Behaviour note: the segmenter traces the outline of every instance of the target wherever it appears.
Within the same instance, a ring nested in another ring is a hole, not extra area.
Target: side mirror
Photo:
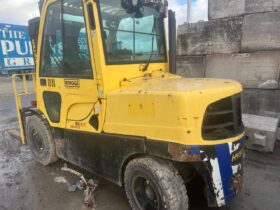
[[[28,21],[28,29],[31,41],[33,52],[34,59],[34,63],[36,64],[37,56],[37,49],[38,39],[39,29],[40,21],[40,17],[35,17],[37,18],[34,18]]]

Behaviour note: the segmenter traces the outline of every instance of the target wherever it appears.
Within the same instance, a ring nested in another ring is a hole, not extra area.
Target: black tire
[[[188,199],[186,187],[181,176],[179,174],[176,168],[171,164],[159,159],[149,158],[139,158],[131,161],[126,168],[124,179],[126,193],[130,204],[133,210],[188,210]]]
[[[40,118],[39,116],[34,115],[27,118],[26,133],[27,139],[30,145],[30,146],[34,159],[38,162],[45,166],[46,166],[58,160],[56,153],[54,141],[51,133],[49,125]]]

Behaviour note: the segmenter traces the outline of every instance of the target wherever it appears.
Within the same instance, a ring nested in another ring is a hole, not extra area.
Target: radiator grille
[[[242,95],[239,94],[223,99],[211,104],[207,107],[203,122],[202,129],[202,133],[203,139],[208,140],[220,140],[234,137],[240,134],[244,131],[244,127],[242,121],[241,100],[241,96]]]

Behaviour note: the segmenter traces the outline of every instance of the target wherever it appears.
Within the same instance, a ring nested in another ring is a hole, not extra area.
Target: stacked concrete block
[[[245,13],[245,0],[207,0],[209,1],[208,12],[208,16],[210,20],[213,19],[223,18],[228,17],[232,17],[241,15]]]
[[[259,13],[268,12],[279,11],[280,9],[280,1],[278,0],[209,0],[209,15],[208,15],[210,20],[213,19],[224,18],[238,16],[242,16],[253,13]]]
[[[275,146],[277,135],[279,120],[278,118],[266,117],[247,114],[243,114],[243,121],[244,125],[246,128],[246,134],[248,138],[247,142],[246,143],[246,147],[250,149],[259,151],[264,152],[273,152]]]
[[[275,90],[253,89],[244,89],[242,97],[243,104],[242,105],[242,109],[244,113],[255,114],[265,116],[272,116],[267,114],[267,112],[277,113],[280,112],[280,91],[279,89]]]
[[[274,11],[278,9],[277,4],[278,6],[278,0],[245,0],[245,9],[244,13],[250,13],[267,12]]]
[[[204,77],[204,69],[205,57],[203,56],[181,56],[183,57],[179,57],[177,61],[177,74],[186,77]]]
[[[280,12],[270,12],[268,13],[264,13],[254,14],[248,15],[244,17],[242,35],[241,46],[241,50],[247,52],[253,51],[270,50],[280,50]]]
[[[278,80],[279,80],[280,53],[280,52],[260,52],[256,53],[236,54],[222,54],[206,55],[206,61],[205,76],[212,78],[228,78],[236,80],[242,83],[244,88],[252,88],[273,89],[277,89],[279,86]]]
[[[243,18],[238,17],[236,18],[226,19],[228,20],[222,19],[215,20],[208,22],[201,22],[189,24],[187,23],[182,25],[178,27],[178,40],[177,38],[178,46],[178,55],[203,55],[219,53],[235,53],[240,51],[241,30],[242,26],[242,22]]]

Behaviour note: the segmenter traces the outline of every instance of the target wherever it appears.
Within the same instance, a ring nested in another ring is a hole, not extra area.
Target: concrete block
[[[273,0],[273,9],[279,11],[280,11],[280,1],[278,0]]]
[[[252,13],[263,12],[274,11],[274,4],[275,0],[246,0],[245,3],[245,13]]]
[[[177,74],[182,76],[185,77],[204,77],[204,72],[205,56],[178,56],[177,59]]]
[[[178,55],[203,55],[219,53],[232,53],[239,52],[240,50],[241,37],[242,33],[241,30],[243,21],[243,17],[235,17],[228,19],[221,19],[205,22],[201,22],[188,24],[186,23],[178,27],[178,40],[177,38],[178,46]]]
[[[263,112],[264,116],[266,116],[276,118],[280,120],[280,113],[278,112],[265,111]],[[277,136],[276,140],[279,141],[280,144],[280,126],[279,128],[280,124],[278,124]]]
[[[237,16],[241,15],[245,13],[245,0],[208,0],[208,14],[209,20],[214,19],[229,17]]]
[[[280,142],[280,127],[278,127],[277,134],[277,141]]]
[[[264,13],[254,14],[248,15],[244,17],[243,26],[241,46],[243,52],[247,52],[261,50],[280,50],[280,12],[271,12],[269,13]]]
[[[254,13],[267,12],[279,11],[280,7],[280,1],[278,0],[208,0],[209,4],[208,10],[209,9],[208,15],[210,20],[221,18],[226,18],[236,16],[241,16]]]
[[[265,112],[264,110],[262,114],[265,116],[269,117],[276,118],[280,119],[280,113],[278,112],[274,112],[265,110]]]
[[[247,141],[245,146],[249,149],[250,149],[263,152],[273,152],[274,150],[276,140],[279,121],[279,119],[275,118],[259,116],[255,115],[245,114],[243,116],[243,122],[246,129],[246,134],[248,137],[248,141]]]
[[[206,56],[206,64],[205,73],[206,77],[233,79],[238,81],[242,83],[245,88],[277,89],[278,88],[280,53],[280,52],[262,52],[258,53],[234,54],[222,54],[210,55]]]
[[[280,90],[274,90],[254,89],[246,89],[243,91],[242,98],[242,109],[244,113],[252,114],[257,115],[261,115],[266,116],[267,114],[265,113],[269,112],[273,112],[278,113],[280,112]]]

